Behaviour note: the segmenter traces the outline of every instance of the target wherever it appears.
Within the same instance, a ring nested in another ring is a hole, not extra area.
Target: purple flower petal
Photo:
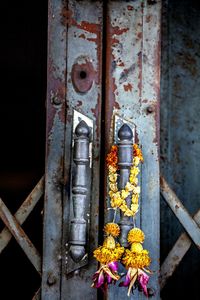
[[[112,280],[111,276],[107,274],[107,282],[109,285],[112,281]]]
[[[139,283],[143,290],[144,294],[148,297],[147,285],[149,280],[149,277],[145,272],[141,271],[139,273],[138,279]]]
[[[108,265],[112,272],[116,272],[118,269],[118,265],[117,261],[113,262],[112,262],[108,264]]]
[[[130,273],[130,269],[129,269],[126,275],[125,281],[120,283],[119,286],[124,286],[125,287],[129,286],[131,279]]]
[[[102,270],[99,274],[97,274],[95,273],[93,277],[94,283],[94,287],[97,288],[101,287],[104,283],[104,275]]]

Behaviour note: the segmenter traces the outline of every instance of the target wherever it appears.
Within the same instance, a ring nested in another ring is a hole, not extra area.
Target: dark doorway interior
[[[4,1],[1,5],[1,45],[0,49],[1,53],[0,57],[2,74],[1,77],[1,95],[0,124],[1,147],[0,164],[0,196],[12,213],[16,211],[44,173],[45,147],[45,115],[46,81],[47,32],[47,0],[41,1],[37,0],[32,2],[24,1]],[[4,300],[15,299],[32,299],[34,292],[40,287],[40,278],[36,271],[14,239],[13,239],[0,255],[0,280],[1,284],[0,299]],[[39,203],[23,225],[23,228],[40,253],[42,253],[42,213],[43,200],[41,199]],[[1,221],[0,230],[4,227]]]
[[[200,126],[200,93],[199,89],[200,85],[200,2],[196,0],[163,0],[163,7],[162,30],[161,99],[161,171],[164,176],[183,204],[192,217],[200,209],[200,191],[199,187],[200,165],[199,155],[200,151],[200,136],[199,132]],[[191,299],[196,300],[200,299],[199,293],[200,271],[200,251],[193,243],[174,273],[168,281],[161,293],[162,300],[169,299]],[[162,263],[184,229],[179,222],[163,199],[161,197],[161,263]],[[175,259],[173,264],[177,264],[177,259]]]

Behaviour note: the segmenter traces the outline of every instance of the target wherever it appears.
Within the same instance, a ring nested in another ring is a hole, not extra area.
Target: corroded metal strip
[[[145,162],[142,166],[141,177],[141,187],[140,212],[137,216],[136,221],[136,227],[140,224],[146,235],[145,243],[144,247],[149,250],[152,260],[151,269],[156,271],[150,280],[149,286],[153,288],[155,296],[151,299],[160,299],[159,290],[159,283],[158,279],[159,275],[159,228],[160,218],[159,211],[160,203],[159,180],[159,111],[160,49],[160,7],[161,2],[159,0],[149,4],[145,1],[108,1],[106,48],[106,81],[107,85],[106,92],[106,101],[105,105],[106,111],[106,151],[108,152],[112,143],[113,123],[112,125],[113,116],[117,114],[124,118],[133,122],[136,126],[136,143],[139,143],[142,148]],[[118,299],[127,298],[125,290],[115,287],[108,290],[108,299]],[[145,298],[142,294],[136,295],[132,297]]]
[[[130,169],[132,164],[133,156],[133,134],[131,128],[126,124],[124,124],[119,130],[118,135],[119,139],[118,146],[118,163],[120,171],[120,180],[119,185],[120,189],[124,189],[126,184],[129,180],[130,173]],[[131,217],[124,216],[124,215],[122,212],[119,224],[121,229],[120,234],[120,242],[123,247],[128,247],[128,243],[127,238],[128,233],[133,226],[133,222]],[[131,195],[129,195],[126,200],[127,205],[130,210],[131,206]]]
[[[165,200],[172,210],[185,229],[188,234],[200,250],[200,229],[196,222],[194,221],[181,202],[173,191],[169,186],[163,177],[161,177],[161,193]]]
[[[0,201],[0,217],[14,237],[24,252],[39,274],[41,275],[41,258],[39,253],[25,233],[17,221],[12,215],[2,200],[1,198]]]
[[[17,211],[14,216],[20,225],[22,225],[34,208],[43,194],[44,190],[44,178],[43,176],[28,196]],[[0,254],[3,250],[8,244],[12,237],[12,235],[9,230],[5,227],[0,234]]]
[[[64,11],[65,11],[65,1],[59,0],[49,0],[48,11],[48,59],[47,82],[47,102],[46,106],[47,110],[46,141],[46,158],[45,181],[44,221],[43,250],[43,262],[42,289],[41,298],[46,300],[49,299],[60,300],[61,261],[62,257],[61,243],[62,239],[62,209],[63,175],[65,125],[66,103],[66,55],[67,57],[66,48],[66,27]]]
[[[93,132],[93,147],[92,152],[93,156],[92,161],[91,178],[92,178],[90,194],[88,196],[90,200],[90,219],[86,216],[90,224],[90,229],[88,235],[90,239],[89,244],[89,253],[88,251],[89,262],[86,266],[74,271],[68,273],[69,259],[67,263],[62,263],[62,285],[61,283],[62,294],[61,298],[69,300],[86,298],[87,299],[96,299],[97,290],[90,287],[92,274],[97,270],[97,263],[93,257],[92,253],[94,249],[98,244],[99,203],[99,182],[100,178],[99,174],[100,160],[100,135],[101,131],[100,127],[101,123],[101,73],[102,67],[101,63],[102,43],[102,20],[103,14],[102,5],[102,1],[91,1],[87,0],[83,1],[68,0],[68,7],[64,10],[65,20],[68,29],[67,34],[67,67],[66,74],[67,96],[67,103],[65,145],[65,163],[64,180],[65,186],[63,208],[63,257],[66,257],[66,252],[69,247],[65,245],[70,236],[70,221],[73,214],[73,209],[70,198],[72,186],[71,181],[72,170],[71,161],[71,147],[73,130],[72,126],[74,109],[92,120],[94,125]]]
[[[164,287],[169,277],[171,277],[178,266],[189,249],[192,244],[192,242],[190,238],[187,233],[183,232],[180,236],[167,256],[161,266],[160,275],[160,285],[161,289]],[[198,225],[200,228],[200,210],[194,215],[194,220]]]

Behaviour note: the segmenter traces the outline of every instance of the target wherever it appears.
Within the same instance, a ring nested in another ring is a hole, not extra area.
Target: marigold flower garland
[[[120,232],[120,227],[114,221],[105,225],[104,230],[106,236],[103,245],[94,250],[94,256],[100,263],[100,267],[93,277],[93,282],[92,287],[101,288],[105,289],[109,284],[114,283],[120,279],[120,275],[118,273],[118,263],[121,262],[127,270],[125,281],[122,282],[118,285],[128,287],[128,297],[135,287],[143,291],[146,296],[148,296],[147,284],[149,280],[149,276],[145,273],[152,273],[147,268],[151,262],[148,251],[143,249],[142,243],[144,242],[145,236],[142,230],[136,227],[131,229],[128,234],[127,240],[130,245],[130,249],[122,247],[116,240],[119,236]],[[120,190],[119,191],[117,182],[118,176],[117,169],[118,171],[118,149],[117,145],[113,145],[109,154],[108,154],[106,159],[108,170],[109,192],[111,208],[117,212],[118,209],[122,211],[125,216],[134,217],[138,211],[139,205],[140,188],[138,185],[139,163],[143,161],[142,153],[137,144],[133,144],[133,160],[130,172],[129,180],[126,184],[124,189]],[[130,209],[127,205],[126,200],[129,195],[132,199]]]

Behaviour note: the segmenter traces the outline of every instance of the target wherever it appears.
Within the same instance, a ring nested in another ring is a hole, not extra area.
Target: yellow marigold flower
[[[136,185],[137,179],[138,178],[132,175],[130,175],[129,180],[132,185]]]
[[[109,183],[109,187],[111,191],[116,192],[118,191],[117,184],[115,183]]]
[[[104,227],[104,232],[108,235],[113,235],[111,236],[115,237],[119,236],[120,232],[120,228],[118,224],[114,223],[107,223]]]
[[[132,197],[132,203],[134,204],[138,204],[139,199],[139,195],[137,194],[133,194]]]
[[[112,194],[110,202],[112,207],[113,208],[120,207],[118,206],[122,205],[123,201],[120,196],[120,192],[117,192]]]
[[[120,244],[116,244],[115,246],[116,247],[112,249],[106,248],[108,247],[102,246],[98,247],[93,253],[94,257],[101,263],[103,264],[107,264],[114,261],[119,261],[121,258],[124,252],[124,247],[121,247]]]
[[[121,193],[121,197],[122,199],[126,199],[129,195],[129,192],[125,190],[122,190]]]
[[[131,175],[136,177],[139,173],[140,171],[138,167],[133,166],[132,168],[131,166],[130,173]]]
[[[140,161],[143,162],[143,157],[141,149],[139,148],[137,144],[135,144],[133,145],[134,151],[134,157],[139,157]]]
[[[110,234],[108,237],[107,236],[103,243],[103,246],[109,249],[114,249],[116,245],[115,240]]]
[[[116,208],[120,207],[121,203],[122,205],[123,200],[121,199],[113,199],[112,197],[110,204],[111,202],[111,206],[112,208]]]
[[[132,185],[137,186],[138,182],[138,178],[134,176],[130,175],[130,176],[129,180]]]
[[[109,164],[108,169],[110,174],[113,173],[111,174],[116,173],[117,169],[117,168],[110,165]]]
[[[140,186],[136,186],[138,187],[134,187],[133,192],[135,194],[140,194]]]
[[[140,158],[137,156],[133,158],[133,165],[138,166],[140,162]]]
[[[108,193],[110,197],[114,197],[113,196],[115,193],[112,191],[109,191]]]
[[[109,175],[109,181],[113,183],[115,183],[117,180],[117,174],[113,174],[115,173]]]
[[[120,192],[118,191],[116,192],[114,192],[112,196],[112,197],[114,200],[119,199],[121,199]]]
[[[139,204],[131,204],[131,209],[135,214],[138,210],[139,206]]]
[[[122,259],[122,262],[128,270],[129,267],[138,269],[139,268],[141,269],[149,266],[151,262],[151,260],[149,256],[149,254],[147,250],[142,250],[139,252],[134,252],[128,249],[126,249],[125,253]]]
[[[125,190],[129,192],[132,191],[133,191],[134,187],[130,182],[127,182],[126,187],[125,185]]]
[[[134,252],[141,252],[143,249],[143,247],[141,243],[137,243],[136,242],[132,243],[131,247],[131,251]]]
[[[137,228],[134,228],[129,231],[127,239],[129,243],[132,243],[137,242],[142,243],[144,241],[145,237],[144,233],[141,229]]]
[[[129,217],[134,216],[134,212],[128,208],[127,207],[125,211],[124,209],[124,216],[128,216]]]

